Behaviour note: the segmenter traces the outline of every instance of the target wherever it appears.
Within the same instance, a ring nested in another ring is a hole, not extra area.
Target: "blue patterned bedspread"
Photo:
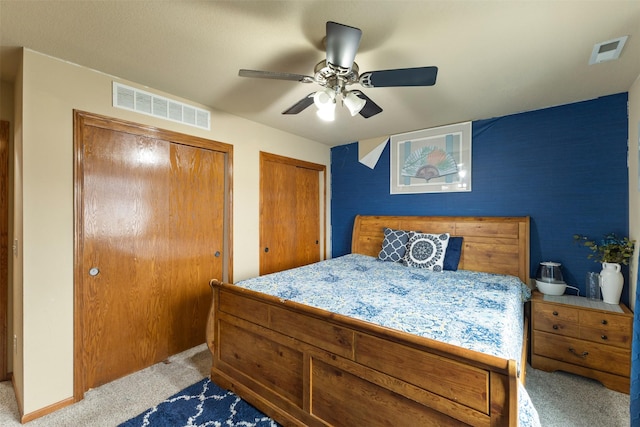
[[[503,358],[520,361],[522,346],[523,318],[523,304],[530,296],[530,291],[517,277],[462,270],[437,272],[416,268],[410,268],[398,263],[380,261],[373,257],[356,254],[348,255],[285,271],[241,281],[235,285],[246,288],[402,331]],[[539,426],[538,417],[523,386],[519,389],[520,403],[520,426]]]

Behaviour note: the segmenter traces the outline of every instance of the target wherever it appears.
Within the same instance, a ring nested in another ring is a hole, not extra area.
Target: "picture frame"
[[[390,194],[396,194],[459,192],[471,192],[472,165],[471,122],[464,122],[456,124],[392,135],[390,139]]]

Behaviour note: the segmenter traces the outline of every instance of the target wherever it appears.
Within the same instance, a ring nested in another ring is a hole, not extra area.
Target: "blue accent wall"
[[[496,118],[472,122],[472,192],[463,193],[389,194],[389,145],[373,170],[359,163],[357,143],[333,147],[331,153],[331,170],[332,184],[331,197],[332,255],[336,257],[350,252],[352,227],[355,215],[449,215],[472,216],[531,216],[531,277],[535,275],[539,263],[543,261],[561,262],[566,282],[581,289],[584,296],[586,272],[600,271],[601,266],[588,258],[589,250],[574,243],[572,236],[580,233],[597,239],[610,232],[628,236],[628,183],[627,150],[628,131],[627,92],[582,102]],[[625,280],[622,301],[628,304],[628,267],[622,267]]]

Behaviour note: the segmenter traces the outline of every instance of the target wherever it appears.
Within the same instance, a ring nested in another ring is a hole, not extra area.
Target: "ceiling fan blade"
[[[286,110],[281,113],[284,114],[297,114],[299,113],[314,103],[314,99],[313,99],[315,92],[313,92],[308,95]]]
[[[333,22],[329,20],[326,24],[326,57],[327,63],[339,68],[346,73],[351,69],[358,49],[362,33],[360,29]]]
[[[367,88],[380,87],[418,86],[433,86],[436,82],[438,68],[433,66],[423,67],[399,69],[374,71],[361,74],[359,81],[362,86]]]
[[[238,75],[242,77],[260,78],[280,80],[296,81],[304,83],[310,83],[314,81],[312,77],[303,75],[290,73],[280,72],[262,71],[256,70],[240,69]]]
[[[360,98],[365,100],[366,102],[365,106],[360,110],[359,114],[365,118],[369,118],[383,111],[384,110],[363,93],[357,90],[351,91],[356,94]]]

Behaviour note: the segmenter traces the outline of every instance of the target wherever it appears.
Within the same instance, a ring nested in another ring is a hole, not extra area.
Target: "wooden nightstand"
[[[589,300],[585,298],[566,295],[560,296],[548,296],[535,291],[532,298],[532,341],[531,364],[533,368],[549,371],[562,370],[598,380],[606,387],[621,392],[629,394],[630,388],[630,372],[633,313],[623,304],[617,306]]]

